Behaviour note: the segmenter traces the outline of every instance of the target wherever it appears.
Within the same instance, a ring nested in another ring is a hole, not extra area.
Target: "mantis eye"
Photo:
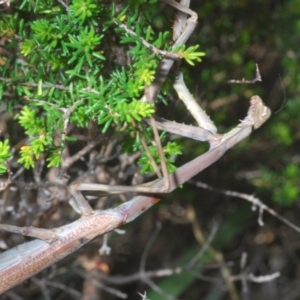
[[[271,115],[271,110],[269,107],[265,106],[262,100],[259,96],[253,96],[251,99],[251,116],[253,123],[253,127],[256,129],[260,127],[262,125],[268,120]]]

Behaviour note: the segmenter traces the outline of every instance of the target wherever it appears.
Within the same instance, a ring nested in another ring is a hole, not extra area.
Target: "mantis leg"
[[[155,117],[156,124],[157,128],[161,129],[161,130],[165,131],[185,137],[200,141],[204,141],[202,142],[209,141],[207,142],[214,140],[216,137],[212,132],[200,127],[195,127],[195,126],[178,123],[174,121],[170,121],[163,118]],[[149,123],[149,121],[147,118],[146,122]]]
[[[184,28],[186,27],[187,19],[187,15],[189,14],[183,11],[179,10],[177,12],[173,26],[173,41],[177,41],[180,36],[184,30]],[[190,0],[181,0],[180,3],[184,8],[188,8],[190,4]],[[190,15],[193,13],[195,12],[191,12]],[[172,6],[172,5],[168,3],[168,4]]]
[[[192,177],[204,169],[203,164],[211,164],[224,154],[227,149],[232,147],[251,133],[253,127],[258,128],[271,116],[271,110],[266,106],[264,104],[259,96],[252,96],[250,103],[250,107],[247,115],[244,120],[242,120],[240,124],[227,133],[222,135],[220,134],[213,135],[209,130],[207,135],[210,146],[210,150],[206,153],[200,156],[194,160],[186,164],[169,176],[170,186],[169,191],[172,191]],[[78,185],[78,191],[101,191],[101,195],[109,193],[114,194],[130,192],[134,192],[146,194],[155,194],[160,195],[165,193],[163,188],[164,178],[161,178],[147,184],[133,187],[117,186],[112,186],[96,184],[87,184],[83,183]],[[200,134],[199,140],[203,138],[203,129],[199,128],[195,128],[193,134],[196,135],[198,130]],[[153,197],[149,197],[151,203]],[[177,134],[181,134],[180,130]]]
[[[33,227],[32,226],[26,227],[28,226],[22,227],[14,226],[12,225],[0,224],[0,230],[1,230],[14,233],[23,235],[24,236],[28,236],[43,240],[49,243],[51,243],[56,237],[55,231],[51,230]]]
[[[33,227],[32,226],[26,227],[28,226],[22,227],[14,226],[12,225],[0,224],[0,230],[20,234],[24,236],[28,236],[36,238],[40,240],[43,240],[49,243],[51,243],[58,237],[55,230],[51,230]],[[77,190],[78,184],[72,184],[70,190],[71,188],[71,193],[73,197],[74,201],[70,203],[74,210],[83,216],[86,215],[90,215],[94,213],[94,211],[78,189]]]
[[[177,36],[180,31],[180,34],[174,43],[172,49],[173,50],[179,45],[184,44],[188,39],[194,30],[197,24],[198,17],[196,13],[184,5],[180,4],[173,0],[160,0],[167,4],[172,6],[184,14],[178,14],[177,17],[176,24],[180,24],[175,26],[173,37],[177,37]],[[164,58],[161,62],[157,70],[155,78],[151,85],[146,90],[142,100],[147,101],[153,102],[157,96],[174,62],[174,60],[169,58]],[[186,20],[185,14],[190,14],[188,15],[192,16]],[[189,4],[189,0],[185,3]]]
[[[218,140],[211,144],[209,151],[201,155],[179,168],[173,173],[169,175],[170,183],[170,191],[174,190],[179,186],[212,164],[225,154],[226,151],[245,138],[252,132],[253,127],[257,128],[263,124],[270,116],[271,112],[269,108],[265,106],[259,96],[252,96],[250,103],[250,107],[247,116],[234,128],[224,135],[220,135]],[[123,216],[124,223],[127,223],[133,220],[154,204],[160,200],[160,196],[140,195],[114,209]],[[151,186],[151,188],[157,188],[163,185],[163,179],[157,179]]]
[[[70,187],[70,192],[73,197],[70,201],[70,204],[74,210],[83,216],[85,215],[89,215],[94,213],[94,211],[91,207],[87,201],[78,189],[78,184],[72,184]]]
[[[195,119],[200,127],[209,131],[215,134],[217,133],[217,129],[213,122],[203,109],[198,104],[190,93],[185,84],[182,73],[180,73],[177,80],[175,82],[173,86],[177,93],[179,97],[184,103]]]
[[[174,44],[172,48],[175,49],[178,45],[183,44],[185,43],[193,32],[197,24],[197,22],[198,16],[196,12],[192,11],[189,7],[190,1],[188,0],[181,1],[181,3],[179,3],[173,0],[160,0],[163,2],[177,9],[179,12],[177,15],[177,19],[175,23],[175,27],[173,36],[176,38],[177,35],[180,34],[176,40],[175,39]],[[190,15],[191,17],[187,19],[185,15]]]
[[[43,240],[35,240],[16,247],[1,254],[2,261],[0,263],[0,294],[12,287],[37,273],[75,251],[97,236],[108,232],[120,226],[133,220],[161,199],[161,195],[140,195],[135,197],[131,200],[122,204],[114,209],[91,211],[86,203],[83,203],[83,197],[79,197],[80,192],[76,191],[76,185],[74,188],[76,192],[74,198],[79,204],[79,210],[83,213],[91,213],[84,216],[70,224],[51,230],[39,229],[31,227],[21,227],[6,225],[1,225],[0,229],[21,234],[35,237]],[[229,132],[221,136],[214,146],[211,144],[209,151],[189,162],[181,167],[169,176],[170,182],[170,190],[172,191],[198,173],[209,166],[221,157],[227,150],[246,137],[251,133],[253,127],[258,128],[268,119],[271,113],[270,109],[266,107],[258,96],[251,97],[251,104],[246,117],[241,123]],[[163,177],[150,185],[152,189],[161,187],[163,184]]]
[[[173,34],[174,44],[172,48],[173,50],[179,45],[185,43],[194,30],[197,23],[197,19],[198,17],[196,13],[188,8],[190,1],[188,0],[183,0],[181,4],[173,0],[161,0],[164,2],[174,7],[179,11],[177,15],[175,23],[173,29]],[[174,61],[169,58],[164,58],[161,62],[158,68],[156,76],[151,86],[147,89],[142,101],[154,102],[155,99],[160,90],[163,83],[172,66]],[[150,118],[150,122],[153,129],[154,134],[156,143],[158,148],[158,153],[161,161],[162,169],[163,176],[165,179],[164,191],[168,193],[170,184],[169,183],[168,174],[165,160],[158,134],[157,128],[155,124],[155,120],[152,118]],[[192,16],[187,20],[187,14]]]

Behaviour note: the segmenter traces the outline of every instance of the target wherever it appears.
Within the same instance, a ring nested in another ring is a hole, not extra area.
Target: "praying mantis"
[[[217,129],[205,112],[199,107],[185,85],[181,73],[173,85],[180,99],[184,101],[200,127],[189,126],[159,119],[155,121],[156,126],[161,129],[201,141],[207,141],[210,145],[209,150],[179,168],[174,172],[145,185],[133,187],[111,186],[87,183],[78,183],[71,185],[70,192],[73,197],[73,206],[82,216],[76,221],[58,228],[50,229],[44,229],[32,227],[21,227],[1,224],[0,229],[10,232],[32,237],[36,240],[25,243],[5,252],[0,255],[0,293],[4,292],[77,250],[98,236],[104,234],[132,221],[159,201],[164,194],[174,191],[178,187],[222,157],[226,151],[245,138],[255,129],[259,128],[271,116],[271,111],[258,96],[253,96],[250,101],[250,105],[247,115],[235,128],[224,134],[218,134]],[[130,200],[114,208],[103,210],[93,210],[82,194],[82,192],[89,193],[95,191],[112,194],[133,191],[139,194]],[[176,45],[184,43],[193,31],[196,25],[197,15],[189,9],[187,3],[180,4],[170,0],[162,0],[182,12],[177,18],[179,25],[174,26],[178,32],[176,36]],[[162,61],[153,84],[147,88],[143,100],[153,101],[174,62],[169,58],[164,58]],[[185,13],[191,14],[191,18],[185,20]]]
[[[113,209],[94,211],[82,195],[80,191],[103,190],[104,186],[83,183],[71,187],[71,194],[73,195],[75,204],[78,210],[81,214],[81,218],[70,224],[57,228],[49,230],[30,227],[20,227],[8,225],[0,225],[0,229],[3,230],[37,238],[36,240],[23,244],[5,252],[0,255],[0,293],[2,293],[77,250],[97,236],[104,234],[132,221],[160,200],[161,196],[157,191],[164,185],[164,179],[162,178],[153,182],[150,186],[155,192],[154,196],[148,195],[140,195],[135,197],[131,200]],[[253,128],[259,128],[270,116],[270,109],[264,105],[259,96],[252,96],[250,103],[250,107],[247,115],[238,126],[233,129],[226,134],[220,135],[216,135],[210,134],[215,138],[206,140],[210,143],[210,150],[204,154],[185,164],[173,173],[169,175],[170,188],[170,192],[215,162],[230,148],[250,134]],[[148,193],[152,190],[142,186],[135,189],[136,192],[144,193]],[[127,188],[116,186],[116,192],[126,192]],[[206,139],[202,135],[201,139]]]

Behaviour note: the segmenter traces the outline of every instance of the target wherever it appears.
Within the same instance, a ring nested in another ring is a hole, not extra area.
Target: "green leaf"
[[[200,58],[206,55],[204,52],[196,52],[196,51],[199,47],[199,45],[192,46],[186,49],[185,50],[186,46],[184,45],[182,45],[173,51],[176,53],[187,61],[187,63],[193,66],[195,65],[195,62],[200,62],[203,60]]]
[[[49,168],[53,166],[55,167],[59,167],[62,161],[62,159],[61,152],[59,151],[55,151],[57,152],[53,152],[51,156],[46,159],[48,162],[47,167]]]
[[[4,163],[12,156],[12,152],[11,154],[10,151],[9,143],[8,139],[7,139],[2,142],[1,140],[0,143],[0,174],[2,174],[6,172],[7,168],[5,164]]]
[[[32,168],[34,167],[33,152],[29,146],[23,146],[20,151],[20,155],[21,155],[20,159],[18,159],[18,162],[25,165],[23,166],[27,169]]]

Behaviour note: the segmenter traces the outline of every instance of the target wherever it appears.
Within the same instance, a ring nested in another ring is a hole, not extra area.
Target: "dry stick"
[[[100,144],[101,140],[95,141],[90,141],[85,147],[80,150],[75,154],[71,157],[66,158],[63,162],[62,165],[62,169],[65,171],[71,167],[71,165],[78,161],[82,157],[88,153],[99,144]]]
[[[215,279],[200,275],[192,270],[187,266],[182,266],[184,267],[178,267],[163,269],[149,271],[145,271],[144,274],[147,278],[160,278],[175,275],[181,274],[183,272],[188,272],[195,276],[197,278],[203,281],[211,283],[220,283],[220,281]],[[141,280],[141,274],[142,273],[138,272],[133,274],[124,276],[111,276],[100,273],[97,274],[98,281],[104,281],[111,284],[118,285],[122,285]]]
[[[190,182],[194,184],[198,187],[212,191],[224,194],[229,196],[236,197],[243,199],[253,204],[252,210],[256,210],[256,207],[259,207],[259,213],[258,222],[260,226],[263,226],[264,224],[262,219],[262,215],[264,210],[278,219],[284,223],[291,228],[300,233],[300,227],[297,226],[292,223],[285,218],[280,215],[275,211],[260,201],[260,199],[252,195],[250,195],[243,193],[222,189],[215,188],[205,183],[200,182],[191,180]]]
[[[244,84],[254,84],[254,83],[262,81],[258,66],[258,64],[256,64],[256,75],[254,79],[250,80],[246,80],[243,78],[242,80],[238,80],[232,79],[234,80],[228,80],[227,83]]]
[[[25,227],[21,228],[16,226],[0,225],[0,229],[15,232],[19,232],[24,235],[41,238],[18,246],[5,252],[0,255],[0,294],[25,280],[77,250],[97,236],[104,234],[115,229],[124,224],[132,221],[160,200],[161,196],[157,195],[152,196],[142,195],[134,197],[133,199],[113,209],[101,210],[94,211],[89,205],[80,192],[81,183],[77,189],[73,187],[72,191],[74,199],[81,214],[81,218],[70,224],[54,229],[46,231],[31,227]],[[212,141],[210,150],[202,155],[187,163],[173,173],[169,175],[170,187],[170,191],[174,190],[180,185],[184,183],[222,157],[227,150],[248,136],[252,131],[252,127],[260,126],[263,116],[258,116],[258,111],[265,112],[264,105],[258,96],[251,97],[251,104],[246,117],[238,126],[222,136],[218,141]],[[164,187],[164,178],[155,181],[150,188],[153,190]]]
[[[255,78],[251,80],[247,80],[243,79],[241,80],[237,80],[235,79],[222,81],[214,84],[201,93],[200,98],[209,90],[218,86],[225,83],[234,84],[254,84],[257,82],[262,81],[258,66],[256,63],[256,71]],[[220,106],[230,102],[238,100],[237,99],[236,93],[232,95],[224,98],[218,99],[210,103],[210,107],[214,109],[215,109]]]
[[[241,257],[240,264],[241,270],[240,274],[231,276],[231,281],[236,281],[240,280],[242,284],[242,288],[243,294],[249,293],[248,292],[247,281],[250,281],[260,283],[271,281],[275,279],[280,276],[280,272],[276,272],[272,274],[268,275],[258,276],[254,276],[252,273],[248,274],[245,272],[245,268],[247,260],[247,253],[243,252]]]
[[[156,240],[158,235],[162,228],[162,224],[159,222],[157,222],[156,225],[156,229],[155,231],[150,238],[147,243],[141,258],[140,267],[140,269],[139,267],[141,273],[145,272],[146,266],[146,262],[148,254],[155,241]]]
[[[147,293],[145,290],[144,294],[138,293],[142,298],[141,300],[151,300],[147,298]]]
[[[253,282],[258,283],[263,283],[271,281],[279,277],[280,276],[280,272],[275,272],[275,273],[267,275],[260,276],[256,276],[251,273],[249,274],[241,274],[233,276],[231,276],[231,280],[234,281],[244,280]]]
[[[161,288],[157,285],[151,280],[148,278],[147,284],[149,285],[152,290],[163,296],[168,300],[175,300],[177,299],[167,293]]]

